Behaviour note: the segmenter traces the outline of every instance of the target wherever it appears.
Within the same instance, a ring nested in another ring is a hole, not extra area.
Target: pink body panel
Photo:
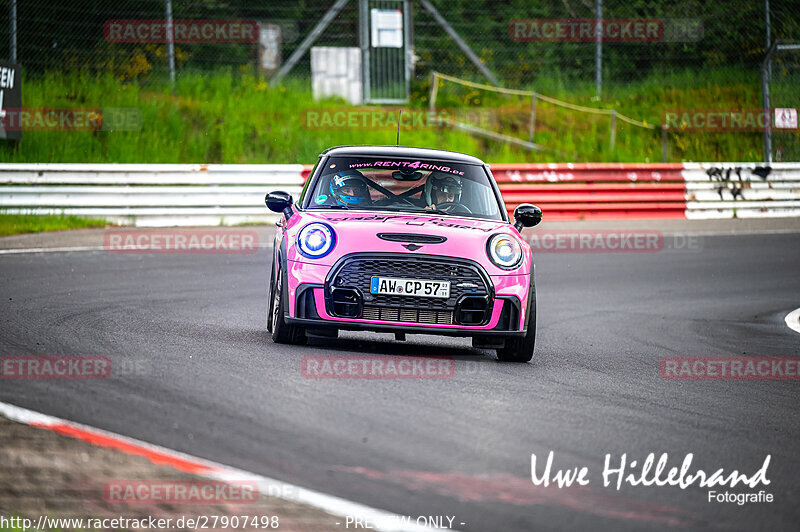
[[[520,325],[524,323],[527,315],[527,302],[531,264],[531,249],[511,224],[473,218],[366,211],[299,211],[287,221],[286,230],[289,300],[289,315],[295,317],[295,296],[297,287],[302,283],[323,284],[330,269],[341,257],[354,253],[394,253],[412,256],[419,255],[465,258],[478,263],[490,277],[495,289],[495,295],[514,295],[521,301]],[[322,259],[310,259],[303,256],[296,249],[297,234],[306,224],[317,221],[326,223],[334,229],[337,239],[334,249]],[[523,251],[523,262],[517,270],[509,271],[497,267],[488,258],[486,248],[487,239],[496,232],[510,235],[518,241]],[[438,244],[421,244],[417,251],[408,251],[401,243],[382,240],[376,236],[380,232],[433,235],[446,237],[448,241]],[[482,327],[469,327],[458,325],[436,325],[396,322],[373,322],[384,324],[410,325],[415,327],[440,328],[487,329],[496,325],[502,305],[496,303],[490,324]],[[321,291],[315,291],[318,314],[325,319],[373,323],[368,320],[356,320],[333,318],[326,314]]]

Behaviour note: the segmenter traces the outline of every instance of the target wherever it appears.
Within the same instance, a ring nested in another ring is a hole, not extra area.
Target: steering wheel
[[[443,202],[436,205],[436,210],[445,210],[445,208],[452,208],[452,212],[458,212],[472,214],[472,212],[469,208],[464,205],[460,203],[452,202]]]

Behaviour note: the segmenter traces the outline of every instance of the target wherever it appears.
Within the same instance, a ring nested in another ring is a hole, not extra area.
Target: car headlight
[[[511,236],[504,234],[495,234],[487,241],[487,252],[490,259],[495,265],[503,269],[510,270],[516,269],[521,263],[523,257],[522,250],[518,242]]]
[[[314,259],[322,258],[332,251],[335,245],[336,239],[335,233],[331,227],[323,223],[315,222],[307,225],[301,230],[298,236],[298,249],[303,256]]]

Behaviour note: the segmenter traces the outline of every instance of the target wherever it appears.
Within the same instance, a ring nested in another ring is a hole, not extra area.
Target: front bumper
[[[299,289],[295,307],[297,316],[285,318],[288,323],[309,328],[329,328],[347,330],[369,330],[381,332],[403,332],[413,334],[431,334],[453,336],[500,335],[505,336],[525,336],[526,329],[519,329],[519,302],[515,296],[500,296],[495,301],[489,323],[481,326],[468,326],[457,324],[424,324],[394,321],[382,321],[359,318],[348,318],[329,315],[326,309],[324,299],[324,285],[303,284]]]
[[[367,330],[460,336],[493,335],[513,336],[525,334],[530,276],[526,274],[489,276],[479,264],[465,259],[422,255],[359,253],[345,256],[332,266],[289,261],[287,275],[289,295],[288,323],[311,328],[330,328],[350,330]],[[448,279],[452,281],[451,298],[444,300],[411,297],[381,296],[369,293],[369,276],[389,274],[413,278]]]

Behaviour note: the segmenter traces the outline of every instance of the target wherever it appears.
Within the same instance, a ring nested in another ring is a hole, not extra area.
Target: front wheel
[[[530,295],[530,302],[528,312],[527,333],[523,336],[507,337],[505,341],[505,347],[497,349],[497,355],[499,360],[505,362],[516,362],[521,363],[530,361],[533,357],[535,345],[536,319],[536,291],[532,273],[531,272]]]
[[[277,271],[277,275],[275,281],[271,287],[271,304],[267,316],[267,328],[271,333],[273,342],[277,343],[298,345],[305,344],[307,340],[304,328],[294,325],[290,325],[286,323],[283,312],[285,295],[283,287],[281,269],[279,265]]]

